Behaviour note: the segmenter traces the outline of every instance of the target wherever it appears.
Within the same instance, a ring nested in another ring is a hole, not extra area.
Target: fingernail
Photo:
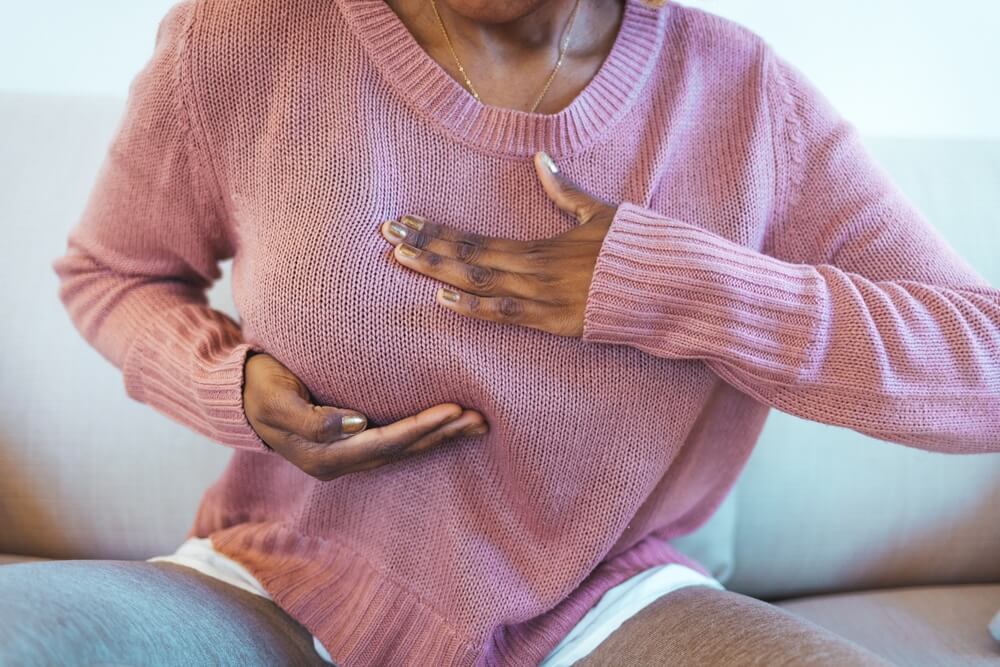
[[[476,427],[469,429],[464,432],[464,435],[469,436],[476,436],[485,434],[489,429],[485,426],[481,425]]]
[[[389,231],[391,235],[399,239],[405,239],[407,235],[408,231],[406,227],[394,221],[389,223]]]
[[[342,432],[354,433],[362,430],[366,423],[366,418],[359,415],[347,415],[342,418]]]
[[[559,171],[557,166],[553,160],[544,150],[541,154],[541,159],[544,165],[548,168],[551,173],[555,174]]]
[[[402,217],[401,221],[405,225],[413,229],[418,230],[422,229],[426,220],[424,217],[407,214]]]
[[[420,250],[408,245],[402,244],[397,246],[399,253],[404,256],[410,258],[416,258],[420,254]]]
[[[444,299],[451,302],[457,302],[460,296],[458,293],[453,291],[446,288],[441,288],[441,294]]]

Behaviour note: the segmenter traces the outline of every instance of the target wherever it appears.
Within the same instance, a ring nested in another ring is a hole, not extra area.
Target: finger
[[[431,431],[397,453],[393,456],[371,461],[351,468],[350,472],[372,469],[414,456],[439,446],[450,440],[462,437],[480,437],[488,432],[488,425],[478,412],[471,410],[467,410],[457,419]],[[483,432],[472,432],[481,429]]]
[[[534,160],[536,172],[547,195],[560,209],[574,215],[582,225],[591,219],[593,211],[600,207],[609,206],[607,202],[590,194],[579,186],[562,172],[548,154],[543,151],[535,153]]]
[[[319,465],[329,470],[336,471],[359,465],[363,465],[374,459],[391,458],[399,455],[402,451],[416,440],[448,422],[460,418],[463,413],[462,407],[453,403],[445,403],[424,410],[416,414],[381,427],[369,429],[341,441],[318,452]]]
[[[438,303],[460,314],[479,319],[532,327],[547,331],[549,324],[557,319],[554,315],[555,306],[538,301],[510,296],[486,297],[449,288],[440,288],[435,295]]]
[[[514,273],[492,267],[466,263],[425,250],[417,249],[403,242],[395,246],[393,253],[395,259],[405,266],[418,272],[454,286],[468,292],[485,296],[510,296],[529,297],[536,291],[535,281],[526,274]]]
[[[465,240],[457,241],[440,238],[411,228],[397,221],[388,220],[381,226],[380,231],[385,239],[395,246],[402,243],[468,264],[474,264],[512,272],[530,272],[535,265],[536,241],[512,241],[515,251],[501,250],[495,246],[481,245]]]
[[[489,432],[489,426],[481,414],[473,410],[466,410],[459,419],[442,427],[419,439],[406,449],[405,454],[409,456],[423,452],[436,446],[446,440],[461,437],[479,437]]]
[[[489,236],[461,230],[432,221],[422,216],[414,214],[405,214],[400,217],[398,222],[409,230],[411,235],[421,236],[439,239],[456,243],[462,243],[507,252],[517,252],[525,242],[506,238]]]

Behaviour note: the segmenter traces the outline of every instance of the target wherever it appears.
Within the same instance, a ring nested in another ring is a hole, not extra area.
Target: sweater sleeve
[[[243,369],[247,350],[261,351],[243,340],[240,326],[227,315],[208,306],[206,291],[222,275],[218,262],[234,255],[218,196],[213,192],[207,162],[200,157],[189,112],[191,100],[184,92],[184,46],[190,32],[195,0],[174,4],[159,23],[153,54],[130,84],[125,109],[80,218],[69,232],[66,251],[51,264],[59,279],[59,297],[76,328],[90,345],[122,372],[126,395],[225,446],[265,452],[271,451],[248,422],[242,405]]]
[[[932,451],[957,453],[1000,452],[1000,295],[958,255],[901,192],[863,146],[855,126],[842,118],[802,72],[771,52],[766,86],[773,110],[777,187],[775,212],[762,253],[699,227],[632,203],[621,204],[600,250],[585,309],[583,341],[629,345],[662,358],[704,360],[722,379],[758,401],[801,418],[848,428],[873,437]]]

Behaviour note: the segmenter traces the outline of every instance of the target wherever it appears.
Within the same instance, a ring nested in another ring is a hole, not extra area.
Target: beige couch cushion
[[[36,562],[48,560],[44,558],[27,556],[12,554],[0,554],[0,565],[5,565],[28,562]]]
[[[839,594],[789,600],[777,603],[781,607],[854,641],[897,664],[909,667],[941,667],[955,665],[970,667],[1000,664],[1000,644],[991,637],[987,628],[992,617],[1000,607],[1000,584],[939,587],[918,587],[847,594]]]
[[[835,427],[801,421],[779,412],[772,412],[765,427],[766,440],[754,453],[739,487],[735,571],[726,587],[758,597],[775,598],[837,591],[920,585],[1000,582],[1000,455],[949,455],[926,452],[864,437]]]

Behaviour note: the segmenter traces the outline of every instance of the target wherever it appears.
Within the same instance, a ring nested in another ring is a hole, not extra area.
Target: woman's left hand
[[[618,206],[590,195],[561,173],[545,166],[552,161],[543,153],[535,153],[535,168],[544,190],[557,206],[578,218],[579,226],[547,239],[523,241],[463,232],[416,215],[403,215],[399,221],[388,220],[381,227],[382,236],[395,246],[392,254],[397,261],[408,268],[446,283],[449,287],[439,289],[436,296],[439,304],[470,317],[526,326],[559,335],[580,337],[583,331],[585,305],[599,252]]]

